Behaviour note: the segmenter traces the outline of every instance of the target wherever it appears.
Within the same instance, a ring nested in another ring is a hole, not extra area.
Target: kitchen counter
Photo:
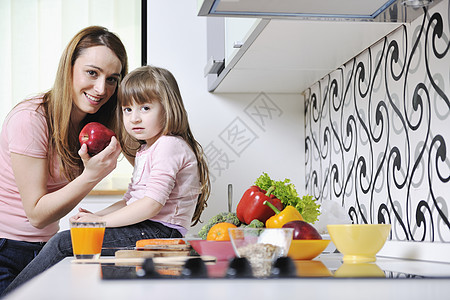
[[[294,298],[305,299],[391,299],[447,299],[450,294],[450,264],[418,261],[402,260],[379,257],[375,265],[394,274],[393,278],[336,278],[332,276],[308,278],[270,279],[168,279],[102,280],[102,267],[98,264],[72,264],[73,257],[69,257],[35,278],[7,296],[4,300],[19,299],[96,299],[142,299],[146,298],[157,299],[178,299],[182,298],[215,300],[220,299],[290,299]],[[342,266],[342,257],[338,254],[320,255],[315,261],[319,261],[329,269],[331,275]],[[418,278],[409,278],[401,274],[405,271],[414,273]],[[430,276],[435,278],[419,278]]]

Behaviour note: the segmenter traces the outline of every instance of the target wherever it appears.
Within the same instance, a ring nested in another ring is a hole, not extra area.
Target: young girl
[[[119,118],[123,124],[123,128],[126,132],[118,132],[121,140],[131,139],[122,145],[123,152],[134,161],[134,168],[133,177],[127,192],[122,200],[100,212],[93,214],[83,210],[73,217],[70,221],[105,221],[108,227],[119,227],[138,223],[150,219],[174,230],[171,235],[185,235],[192,220],[196,224],[205,206],[209,191],[209,180],[207,164],[203,156],[202,148],[194,138],[189,127],[187,116],[176,80],[170,72],[164,69],[150,66],[146,66],[137,69],[124,78],[119,90],[119,103],[122,108]],[[137,152],[136,145],[140,145]]]
[[[124,152],[134,164],[133,176],[127,192],[122,200],[94,214],[82,209],[70,221],[104,221],[107,225],[103,244],[104,248],[135,246],[136,240],[155,238],[179,238],[185,235],[191,223],[194,225],[198,222],[210,192],[210,184],[207,164],[201,147],[192,135],[180,92],[176,80],[170,72],[164,69],[150,66],[146,66],[137,69],[126,76],[120,86],[118,97],[122,110],[119,117],[126,132],[118,132],[119,140],[129,140],[121,146]],[[70,231],[63,231],[54,236],[44,247],[40,253],[24,270],[8,288],[8,292],[68,256],[73,256]],[[101,255],[114,255],[114,249],[104,249]]]

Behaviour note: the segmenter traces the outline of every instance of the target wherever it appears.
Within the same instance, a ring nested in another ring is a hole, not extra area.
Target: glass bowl
[[[230,239],[235,253],[238,257],[256,258],[274,260],[279,257],[287,256],[292,239],[293,233],[293,228],[229,228]]]
[[[273,262],[280,257],[287,256],[293,236],[293,228],[229,228],[230,239],[235,253],[237,257],[244,257],[249,261],[253,272],[253,276],[258,277],[262,277],[269,276],[271,271]]]

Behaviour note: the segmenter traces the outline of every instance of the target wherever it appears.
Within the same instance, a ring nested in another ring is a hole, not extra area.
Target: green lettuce
[[[316,199],[309,195],[306,195],[300,198],[295,188],[294,184],[290,182],[290,179],[286,179],[283,181],[276,181],[271,179],[267,173],[263,173],[255,182],[255,185],[266,191],[273,185],[276,189],[271,193],[275,196],[280,200],[284,206],[290,205],[296,208],[300,213],[305,221],[309,223],[313,223],[318,220],[318,216],[320,215],[320,204],[316,204]]]

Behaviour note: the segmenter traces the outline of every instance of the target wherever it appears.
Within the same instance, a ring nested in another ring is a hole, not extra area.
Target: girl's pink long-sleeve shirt
[[[135,163],[132,180],[124,197],[128,204],[133,202],[146,196],[160,203],[163,207],[159,213],[151,219],[176,228],[180,226],[185,229],[189,228],[200,191],[200,183],[197,164],[197,160],[194,153],[189,146],[182,138],[174,136],[161,136],[158,140],[147,149],[144,144],[136,155]],[[179,230],[184,234],[187,230]]]

